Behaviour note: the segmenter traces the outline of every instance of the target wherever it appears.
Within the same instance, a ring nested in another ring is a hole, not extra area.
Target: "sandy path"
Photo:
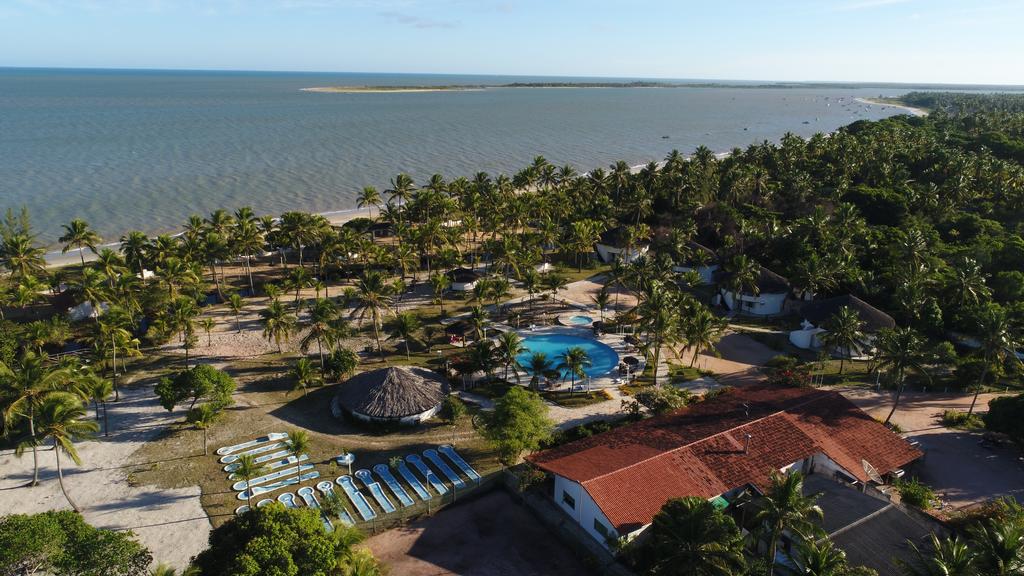
[[[207,546],[211,524],[200,504],[200,490],[198,486],[181,489],[163,489],[150,486],[131,486],[128,476],[130,456],[147,441],[153,439],[171,422],[182,417],[180,412],[169,413],[160,407],[149,386],[122,390],[120,402],[109,403],[110,436],[101,440],[79,443],[77,448],[84,464],[76,466],[62,457],[65,468],[65,484],[70,495],[82,510],[85,520],[94,526],[110,529],[131,529],[152,553],[155,560],[183,569],[192,557]],[[40,451],[40,485],[33,488],[23,487],[32,477],[32,458],[30,453],[19,459],[8,450],[0,454],[0,509],[5,513],[31,513],[70,508],[59,489],[53,451]]]

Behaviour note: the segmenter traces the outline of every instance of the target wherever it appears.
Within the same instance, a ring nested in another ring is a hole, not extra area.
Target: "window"
[[[570,508],[575,509],[575,499],[565,491],[563,491],[562,499],[563,503],[567,504]]]
[[[599,533],[602,537],[607,538],[609,537],[609,532],[608,528],[601,523],[596,517],[593,522],[593,527],[595,531]]]

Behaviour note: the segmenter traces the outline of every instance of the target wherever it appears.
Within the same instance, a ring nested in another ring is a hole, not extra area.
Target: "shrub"
[[[162,378],[155,388],[155,392],[164,408],[169,411],[173,410],[176,405],[187,400],[191,400],[189,407],[190,412],[199,400],[205,400],[218,410],[231,404],[231,395],[234,391],[236,386],[234,381],[227,373],[207,365],[198,365],[191,369],[180,372],[172,378]]]
[[[956,381],[961,387],[968,388],[978,384],[984,372],[986,373],[984,384],[991,385],[997,381],[1000,371],[994,366],[992,366],[985,372],[985,362],[981,359],[977,358],[966,358],[959,363],[955,369],[954,374]]]
[[[800,367],[791,369],[786,368],[773,370],[770,374],[767,381],[769,385],[784,387],[798,387],[802,388],[811,386],[811,376],[809,371],[804,368]]]
[[[977,415],[953,409],[944,410],[941,421],[944,426],[959,428],[979,428],[984,426],[982,419]]]
[[[1014,396],[1006,396],[994,399],[989,402],[989,410],[983,417],[985,427],[990,430],[1007,434],[1017,443],[1024,443],[1024,394]]]
[[[900,480],[896,482],[895,486],[900,496],[902,502],[908,505],[924,510],[931,508],[935,499],[935,495],[932,489],[915,478],[905,480]]]
[[[765,367],[776,369],[795,369],[799,363],[798,359],[789,355],[780,354],[773,357],[765,363]]]

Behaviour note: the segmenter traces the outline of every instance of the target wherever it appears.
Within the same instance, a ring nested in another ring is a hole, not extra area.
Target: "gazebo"
[[[334,400],[337,407],[358,420],[366,422],[412,424],[423,422],[436,414],[450,390],[449,384],[443,376],[425,368],[397,366],[368,371],[357,375],[340,385]]]

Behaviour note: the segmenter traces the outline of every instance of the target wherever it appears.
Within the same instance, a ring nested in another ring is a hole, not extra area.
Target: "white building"
[[[829,352],[835,355],[856,358],[863,358],[869,355],[876,333],[883,328],[893,328],[897,325],[892,317],[851,294],[805,303],[800,310],[800,315],[803,319],[801,328],[790,332],[789,339],[793,345],[803,349],[820,349],[822,345],[822,335],[828,331],[823,327],[843,308],[850,308],[856,312],[861,322],[861,327],[865,337],[853,350],[833,350]]]
[[[801,471],[807,474],[820,474],[849,482],[870,483],[875,470],[884,476],[921,457],[921,452],[835,392],[811,389],[751,386],[739,388],[667,415],[652,418],[532,455],[528,460],[554,477],[553,499],[559,508],[595,540],[607,546],[612,540],[631,539],[643,533],[668,499],[693,496],[709,499],[718,507],[725,508],[742,492],[764,493],[773,472]]]
[[[730,310],[744,314],[760,316],[769,316],[782,314],[791,291],[791,287],[787,279],[761,266],[759,279],[757,280],[758,292],[745,291],[737,295],[721,287],[715,303],[720,303]],[[723,285],[730,275],[727,271],[722,270],[715,274],[718,285]]]
[[[717,259],[716,253],[711,249],[696,242],[688,242],[689,253],[687,257],[677,262],[672,268],[674,272],[681,273],[696,271],[701,278],[703,284],[712,284],[714,281],[714,275],[720,268]]]
[[[478,282],[484,275],[472,269],[466,268],[456,268],[447,272],[446,275],[450,282],[450,289],[456,291],[472,291]]]
[[[638,240],[631,246],[627,246],[627,232],[625,226],[618,226],[602,233],[599,242],[595,245],[595,249],[602,262],[609,263],[617,260],[626,263],[630,263],[647,253],[649,249],[649,243],[646,239]]]

